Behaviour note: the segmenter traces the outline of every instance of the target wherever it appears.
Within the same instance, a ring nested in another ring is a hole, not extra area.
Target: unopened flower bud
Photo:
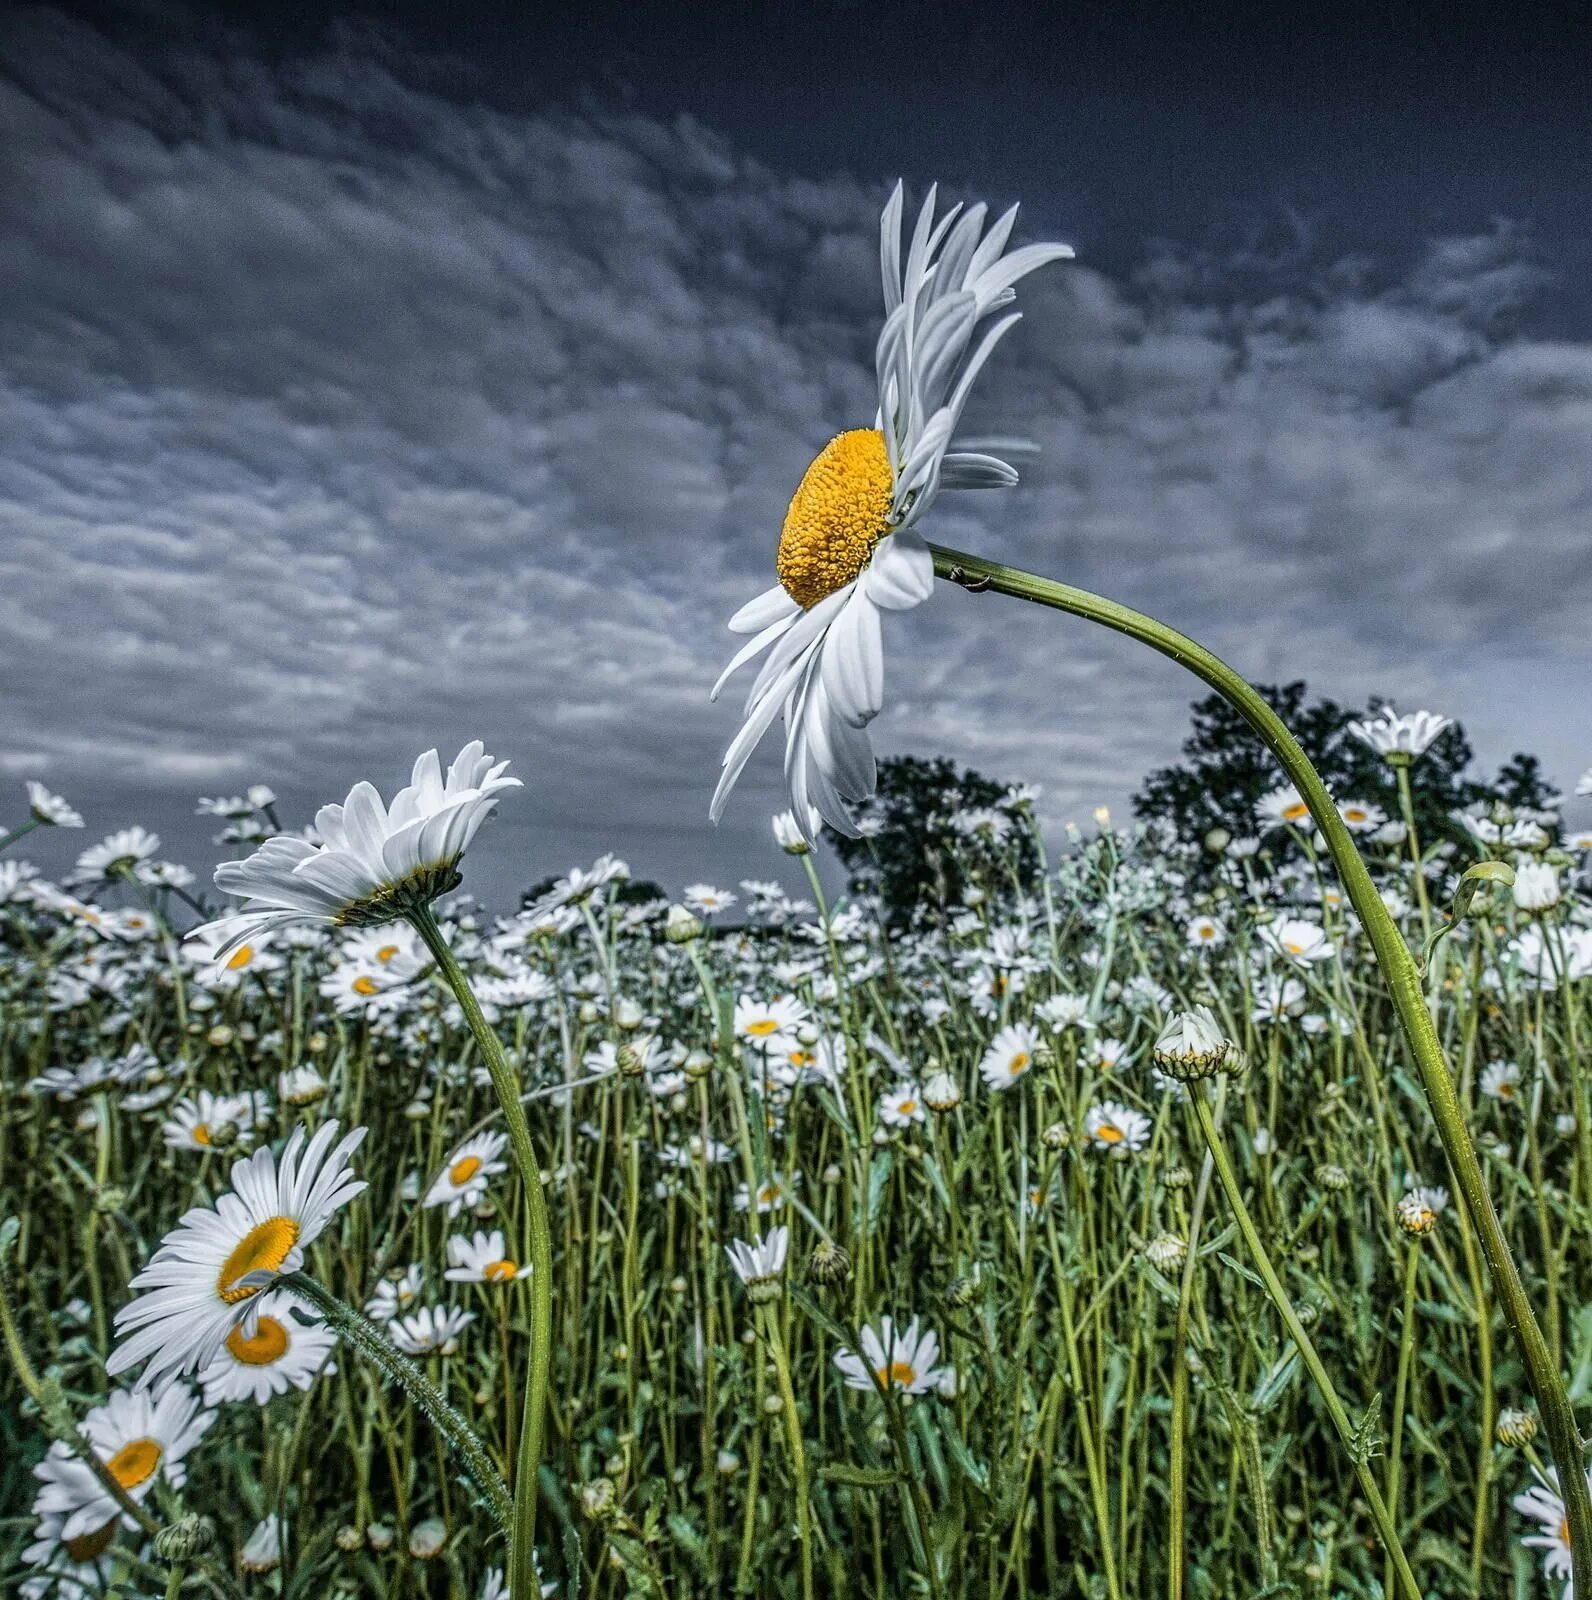
[[[614,1010],[614,1021],[621,1030],[632,1032],[638,1028],[644,1019],[644,1010],[637,1002],[628,997],[621,997],[616,1004]]]
[[[440,1518],[428,1518],[415,1525],[411,1531],[408,1548],[411,1556],[416,1560],[425,1561],[433,1559],[440,1554],[447,1541],[447,1527]]]
[[[1046,1126],[1041,1135],[1042,1141],[1047,1148],[1058,1150],[1067,1148],[1071,1142],[1071,1131],[1065,1123],[1059,1121]]]
[[[1155,1064],[1168,1076],[1179,1082],[1196,1082],[1222,1071],[1236,1047],[1228,1040],[1208,1006],[1198,1006],[1193,1010],[1176,1013],[1165,1024],[1155,1042],[1152,1053]]]
[[[336,1542],[339,1549],[345,1553],[352,1553],[359,1550],[364,1542],[364,1535],[359,1527],[353,1524],[344,1524],[337,1531]]]
[[[664,930],[666,941],[676,944],[686,944],[701,937],[704,930],[702,921],[683,905],[671,905],[666,916]]]
[[[1538,1432],[1538,1421],[1533,1413],[1524,1409],[1511,1407],[1502,1409],[1497,1418],[1495,1433],[1498,1443],[1507,1447],[1521,1449],[1532,1442]]]
[[[808,1260],[808,1271],[810,1276],[820,1283],[835,1284],[842,1282],[850,1274],[851,1264],[849,1256],[843,1248],[831,1239],[822,1239],[814,1248]]]
[[[935,1113],[946,1113],[955,1109],[962,1097],[960,1086],[950,1073],[942,1071],[934,1074],[923,1086],[922,1095],[925,1104]]]
[[[161,1528],[154,1537],[154,1547],[157,1557],[163,1561],[174,1564],[191,1560],[211,1547],[214,1541],[214,1526],[209,1518],[191,1514]]]
[[[616,1490],[611,1478],[600,1477],[582,1485],[579,1494],[580,1506],[583,1514],[593,1521],[603,1519],[616,1508]]]

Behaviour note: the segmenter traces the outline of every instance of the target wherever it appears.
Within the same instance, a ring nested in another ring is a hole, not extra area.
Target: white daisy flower
[[[1563,894],[1559,869],[1547,862],[1525,861],[1516,866],[1512,893],[1515,905],[1521,910],[1532,912],[1550,909],[1558,904]]]
[[[1390,702],[1374,717],[1347,723],[1348,731],[1384,758],[1400,756],[1411,761],[1423,754],[1451,723],[1451,719],[1425,710],[1401,716]]]
[[[207,1405],[253,1400],[259,1406],[294,1387],[305,1391],[324,1368],[337,1338],[324,1324],[304,1324],[293,1314],[297,1303],[291,1295],[279,1291],[260,1296],[251,1333],[241,1325],[233,1328],[214,1357],[199,1374]]]
[[[464,1206],[477,1204],[485,1193],[489,1178],[505,1172],[508,1168],[500,1158],[507,1144],[507,1134],[484,1131],[468,1140],[454,1151],[447,1166],[438,1175],[424,1197],[423,1205],[429,1208],[446,1205],[450,1217],[456,1216]]]
[[[878,1333],[870,1324],[860,1329],[861,1357],[844,1347],[832,1358],[848,1387],[864,1391],[876,1391],[879,1386],[909,1394],[921,1394],[937,1387],[941,1371],[936,1365],[939,1354],[937,1335],[931,1330],[920,1331],[916,1316],[903,1332],[896,1329],[889,1314],[880,1318]]]
[[[1502,1060],[1492,1060],[1484,1069],[1480,1082],[1480,1088],[1482,1093],[1502,1103],[1512,1103],[1516,1101],[1522,1076],[1522,1070],[1516,1063]]]
[[[763,1214],[785,1207],[789,1197],[784,1185],[779,1178],[764,1179],[753,1195],[744,1181],[738,1187],[733,1202],[736,1212],[747,1212],[755,1202],[758,1213]],[[793,1174],[793,1182],[800,1182],[800,1172]]]
[[[26,786],[31,816],[43,825],[71,828],[81,828],[85,825],[83,817],[61,797],[53,793],[37,780],[28,780]]]
[[[508,762],[493,764],[478,740],[462,748],[444,778],[435,749],[415,762],[411,781],[387,807],[370,782],[357,783],[343,804],[322,806],[314,822],[319,845],[289,834],[271,838],[244,861],[222,863],[213,874],[219,889],[248,899],[244,909],[192,933],[211,939],[218,960],[262,932],[286,925],[328,923],[339,926],[372,926],[390,922],[458,886],[460,858],[504,789],[519,786],[519,779],[502,776]]]
[[[1300,965],[1312,965],[1329,959],[1335,954],[1335,946],[1321,926],[1304,919],[1286,918],[1267,925],[1260,930],[1261,942],[1277,954]]]
[[[733,1027],[737,1037],[749,1043],[773,1049],[784,1049],[799,1043],[798,1032],[809,1019],[809,1011],[804,1003],[790,996],[777,996],[766,1003],[744,995],[737,999],[734,1012]]]
[[[240,1557],[240,1564],[245,1572],[259,1574],[270,1572],[280,1563],[283,1532],[280,1519],[273,1514],[259,1522],[244,1545]]]
[[[85,1416],[80,1433],[120,1486],[136,1502],[143,1503],[159,1479],[178,1489],[185,1481],[184,1458],[217,1419],[215,1413],[204,1409],[194,1391],[185,1383],[171,1383],[156,1396],[145,1390],[115,1392]],[[34,1514],[53,1523],[49,1536],[75,1565],[91,1565],[109,1547],[124,1513],[91,1470],[66,1444],[57,1441],[33,1470],[42,1483],[34,1502]]]
[[[243,1323],[249,1336],[255,1332],[256,1296],[280,1275],[299,1269],[307,1246],[322,1233],[334,1213],[367,1187],[348,1170],[349,1157],[367,1133],[363,1127],[352,1131],[333,1147],[339,1125],[334,1121],[323,1124],[306,1146],[304,1129],[295,1128],[279,1162],[268,1146],[232,1166],[230,1191],[217,1198],[214,1208],[196,1207],[184,1215],[131,1286],[145,1291],[117,1314],[116,1326],[121,1338],[105,1366],[111,1376],[148,1361],[139,1385],[147,1387],[166,1375],[203,1369],[235,1327]]]
[[[169,1148],[201,1152],[213,1148],[217,1130],[229,1126],[237,1142],[245,1148],[251,1143],[256,1120],[270,1115],[264,1095],[255,1092],[233,1095],[218,1095],[200,1087],[191,1098],[185,1097],[174,1105],[162,1129],[163,1140]]]
[[[1225,942],[1226,935],[1223,926],[1214,918],[1207,915],[1200,915],[1191,920],[1185,928],[1185,939],[1192,948],[1215,948]]]
[[[1388,821],[1386,813],[1373,803],[1356,800],[1338,802],[1337,807],[1340,817],[1352,833],[1373,833]]]
[[[724,1247],[733,1267],[742,1283],[749,1286],[763,1284],[778,1278],[783,1271],[788,1249],[788,1228],[782,1225],[772,1228],[764,1238],[750,1243],[739,1239]]]
[[[1041,1045],[1040,1035],[1036,1029],[1022,1024],[1012,1024],[1000,1030],[988,1046],[979,1064],[979,1070],[989,1088],[996,1093],[1010,1088],[1031,1070]]]
[[[373,1321],[388,1322],[398,1315],[409,1310],[416,1302],[423,1290],[423,1274],[420,1264],[411,1263],[398,1278],[384,1278],[379,1282],[365,1306],[365,1315]]]
[[[1572,1561],[1569,1528],[1565,1507],[1558,1490],[1558,1469],[1549,1466],[1546,1475],[1534,1467],[1535,1485],[1512,1498],[1511,1504],[1516,1511],[1539,1524],[1541,1533],[1521,1536],[1521,1545],[1542,1551],[1544,1576],[1552,1580],[1571,1579]],[[1567,1584],[1560,1600],[1573,1600],[1572,1586]],[[1588,1472],[1588,1483],[1592,1486],[1592,1471]]]
[[[1107,1152],[1119,1149],[1136,1152],[1144,1147],[1150,1137],[1152,1125],[1149,1117],[1137,1110],[1116,1102],[1106,1101],[1091,1107],[1085,1118],[1085,1134],[1093,1147]]]
[[[768,652],[746,703],[743,726],[728,750],[709,814],[716,820],[754,747],[779,714],[786,720],[785,776],[795,819],[803,823],[814,811],[843,835],[858,835],[846,802],[865,801],[875,790],[875,764],[866,729],[883,700],[882,612],[908,609],[927,600],[933,585],[933,557],[914,527],[943,488],[1008,488],[1018,480],[1013,467],[969,442],[950,448],[973,382],[1018,315],[1004,315],[975,340],[981,323],[1013,302],[1015,283],[1041,265],[1073,255],[1067,246],[1039,243],[1005,254],[1016,208],[1003,215],[982,239],[987,208],[976,204],[958,219],[959,206],[935,222],[936,192],[930,190],[902,262],[903,190],[898,184],[882,214],[880,247],[886,318],[877,347],[879,407],[874,426],[838,433],[808,468],[787,510],[776,561],[778,584],[742,608],[731,620],[731,631],[755,636],[734,657],[712,692],[716,696],[736,669]]]
[[[129,874],[143,876],[144,864],[160,847],[160,837],[140,827],[135,826],[109,834],[102,842],[83,851],[78,858],[70,881],[77,884],[119,881]]]
[[[686,885],[682,892],[682,901],[687,908],[701,916],[713,916],[732,908],[737,902],[737,896],[732,892],[720,889],[706,883]]]
[[[900,1084],[881,1095],[878,1104],[878,1116],[880,1121],[889,1127],[904,1128],[925,1121],[924,1099],[918,1086],[914,1084]]]
[[[478,1231],[468,1237],[461,1235],[451,1236],[447,1241],[447,1257],[449,1265],[443,1276],[449,1281],[486,1283],[505,1283],[527,1276],[532,1270],[530,1265],[519,1265],[507,1256],[504,1234],[497,1229],[490,1232]]]
[[[423,1307],[388,1324],[388,1334],[394,1346],[410,1356],[451,1355],[456,1351],[459,1337],[467,1326],[475,1320],[475,1313],[455,1308]]]
[[[1263,827],[1290,825],[1297,826],[1313,826],[1308,807],[1294,785],[1285,785],[1266,793],[1256,805],[1256,815]]]

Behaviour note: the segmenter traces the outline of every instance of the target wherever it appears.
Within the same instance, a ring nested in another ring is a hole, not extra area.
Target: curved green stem
[[[428,904],[410,911],[409,918],[459,1004],[483,1057],[502,1109],[526,1204],[529,1241],[531,1308],[531,1346],[515,1470],[508,1587],[513,1600],[525,1600],[539,1593],[534,1547],[538,1486],[551,1367],[553,1253],[546,1198],[521,1096],[521,1084],[494,1029],[488,1023],[465,976],[443,936]]]
[[[457,1454],[465,1470],[487,1502],[497,1523],[506,1532],[513,1524],[514,1508],[506,1487],[493,1466],[484,1446],[455,1408],[441,1394],[414,1361],[396,1348],[374,1324],[302,1272],[284,1275],[280,1285],[312,1306],[342,1340],[397,1382]]]
[[[1555,1462],[1569,1522],[1574,1580],[1579,1593],[1592,1594],[1592,1508],[1581,1440],[1568,1391],[1537,1321],[1490,1196],[1453,1081],[1425,1001],[1419,971],[1321,777],[1279,716],[1239,674],[1196,642],[1148,616],[1087,591],[932,545],[936,574],[1077,615],[1135,639],[1186,667],[1232,705],[1274,754],[1304,800],[1327,845],[1354,910],[1367,933],[1416,1064],[1456,1184],[1475,1223],[1499,1301],[1523,1359]]]

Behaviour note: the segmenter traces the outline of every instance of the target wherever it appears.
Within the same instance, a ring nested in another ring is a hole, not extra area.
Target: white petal
[[[926,543],[916,533],[901,531],[882,541],[861,581],[871,602],[887,610],[909,609],[926,601],[933,592],[934,577],[933,558]]]

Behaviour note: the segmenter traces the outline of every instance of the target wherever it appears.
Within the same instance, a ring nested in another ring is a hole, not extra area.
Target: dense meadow
[[[182,936],[224,907],[136,827],[89,848],[64,886],[35,872],[17,835],[0,858],[0,1156],[5,1360],[0,1366],[0,1591],[28,1596],[498,1596],[506,1550],[483,1480],[512,1479],[533,1340],[526,1210],[479,1026],[497,1039],[523,1096],[552,1238],[551,1363],[535,1538],[546,1593],[567,1596],[1373,1597],[1393,1590],[1365,1493],[1374,1483],[1425,1595],[1558,1596],[1570,1568],[1525,1376],[1379,973],[1298,796],[1284,789],[1201,844],[1100,817],[1047,860],[1026,790],[998,802],[943,819],[960,895],[888,922],[866,882],[828,902],[800,833],[777,818],[764,880],[646,898],[613,856],[568,874],[523,910],[497,915],[453,889],[434,904],[458,983],[412,923],[284,927],[231,943]],[[1551,810],[1476,809],[1430,842],[1370,804],[1339,804],[1412,951],[1505,1232],[1574,1401],[1592,1400],[1592,1135],[1584,1068],[1592,1024],[1592,918],[1584,851]],[[135,1278],[189,1211],[250,1190],[234,1164],[319,1159],[351,1130],[365,1129],[317,1235],[221,1270],[249,1311],[183,1370],[107,1368]],[[240,855],[281,825],[268,791],[216,803],[222,855]],[[1273,1274],[1336,1392],[1326,1398],[1267,1287]],[[42,790],[31,823],[75,820]],[[298,1274],[244,1285],[247,1265]]]

